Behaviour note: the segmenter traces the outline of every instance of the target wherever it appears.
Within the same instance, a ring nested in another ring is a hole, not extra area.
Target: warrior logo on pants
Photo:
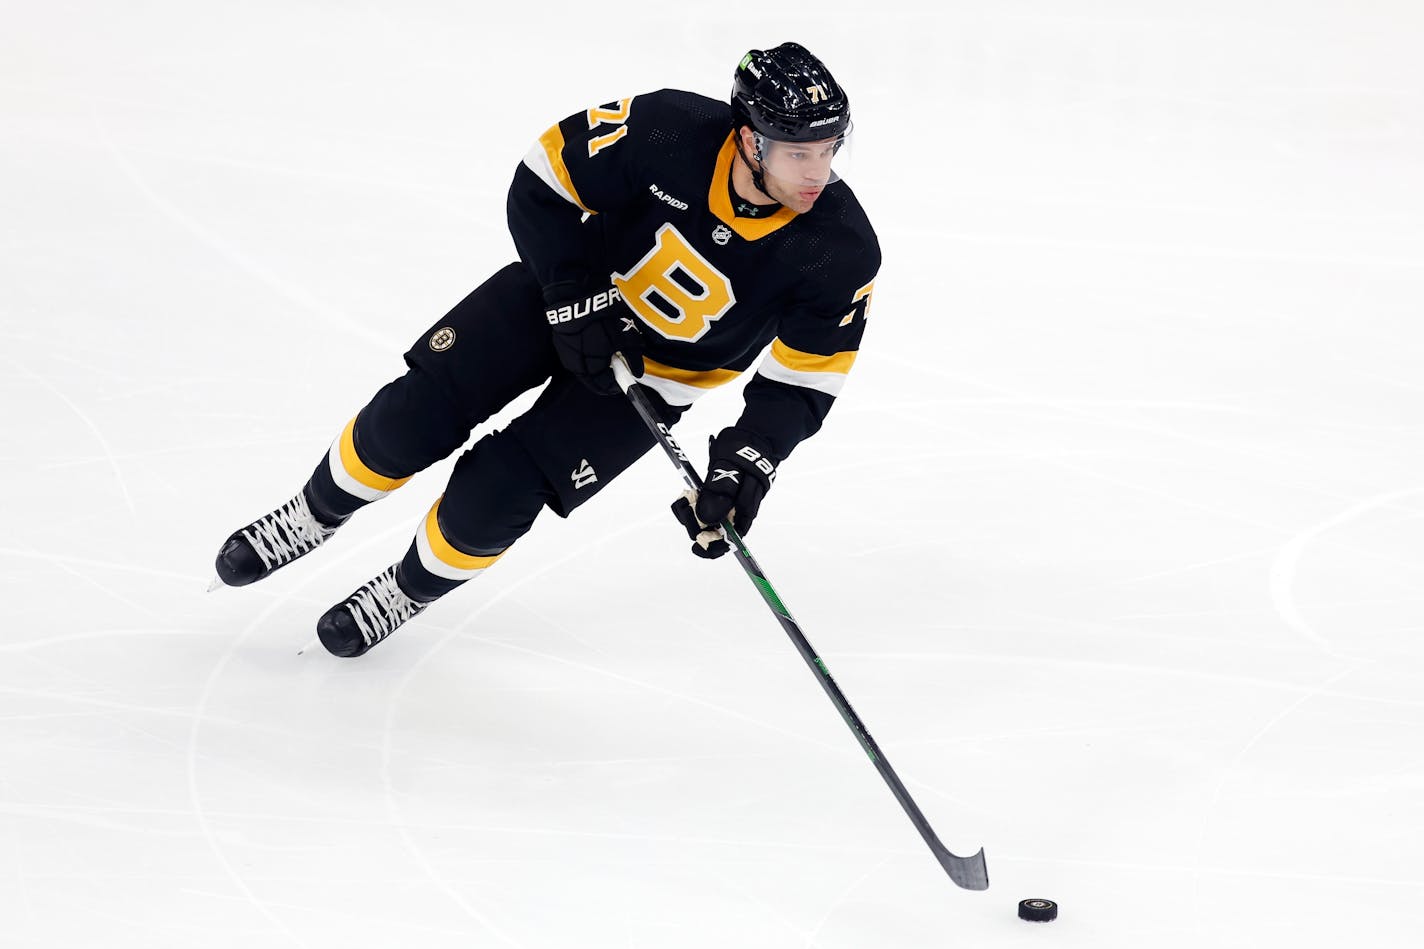
[[[571,473],[571,479],[576,489],[583,488],[598,481],[597,475],[587,459],[581,459],[581,465]]]

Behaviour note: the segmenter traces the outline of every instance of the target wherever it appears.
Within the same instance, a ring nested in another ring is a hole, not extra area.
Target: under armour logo
[[[728,469],[714,468],[711,481],[730,480],[735,484],[740,484],[740,472],[735,469]]]
[[[576,490],[580,489],[590,484],[594,483],[598,480],[595,471],[586,458],[581,460],[580,467],[574,470],[571,474],[571,480]]]
[[[633,317],[621,317],[623,325],[623,332],[638,332]]]

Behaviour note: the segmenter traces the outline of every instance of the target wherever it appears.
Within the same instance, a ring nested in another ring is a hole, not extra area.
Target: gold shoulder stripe
[[[797,216],[795,212],[784,206],[768,218],[752,218],[738,217],[733,209],[729,192],[732,164],[736,159],[735,133],[730,132],[719,153],[708,197],[709,208],[713,214],[745,240],[754,240],[769,235],[787,224]]]
[[[847,351],[828,356],[802,352],[785,345],[779,338],[773,341],[771,354],[776,361],[788,369],[799,372],[813,372],[845,374],[849,372],[857,356],[857,351]]]
[[[578,206],[591,215],[596,213],[585,204],[579,195],[570,176],[562,157],[562,151],[565,143],[560,127],[556,123],[540,137],[539,141],[544,150],[551,169],[559,182]]]

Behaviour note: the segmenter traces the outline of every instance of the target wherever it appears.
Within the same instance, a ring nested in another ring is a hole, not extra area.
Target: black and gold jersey
[[[640,322],[646,349],[644,382],[671,405],[688,405],[704,391],[731,380],[760,360],[744,391],[746,407],[737,425],[765,438],[779,460],[819,428],[856,358],[881,257],[874,230],[846,183],[829,184],[809,212],[799,215],[786,207],[755,217],[739,214],[729,182],[736,156],[729,105],[703,96],[674,90],[661,90],[578,112],[544,132],[516,171],[508,202],[509,223],[518,251],[552,304],[614,285]]]

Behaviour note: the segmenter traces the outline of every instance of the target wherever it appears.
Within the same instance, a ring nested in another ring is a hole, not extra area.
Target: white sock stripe
[[[485,568],[465,569],[453,566],[440,559],[430,545],[424,523],[417,531],[415,540],[420,563],[429,572],[444,579],[459,581],[471,579],[483,572]]]
[[[348,473],[341,458],[341,436],[338,436],[329,449],[327,460],[329,471],[335,483],[340,489],[353,496],[369,502],[385,497],[390,492],[369,487],[357,480]]]

